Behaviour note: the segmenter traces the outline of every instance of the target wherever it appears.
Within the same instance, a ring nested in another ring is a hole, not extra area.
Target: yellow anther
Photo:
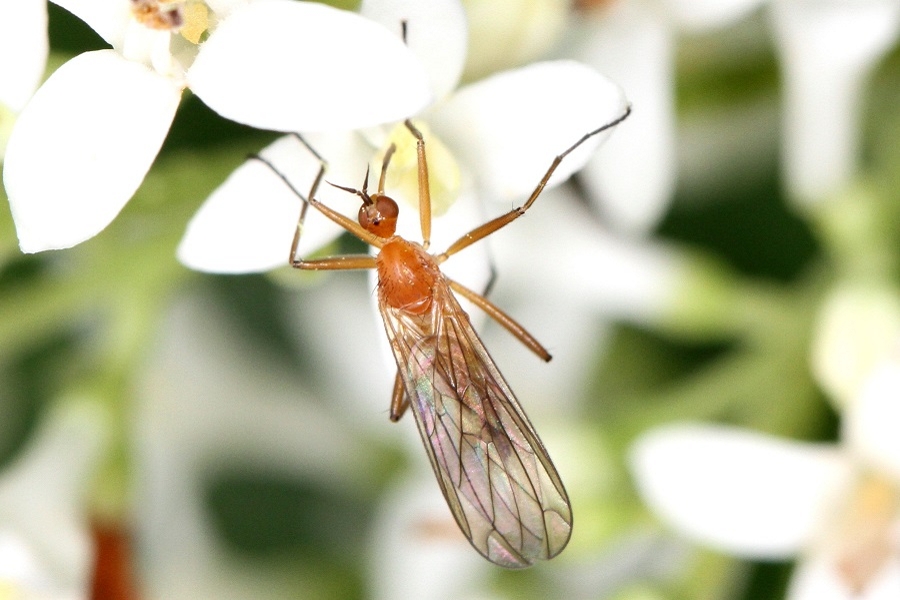
[[[185,3],[182,13],[184,18],[184,22],[180,30],[181,37],[194,44],[199,44],[202,36],[209,28],[209,11],[205,3],[197,1]]]

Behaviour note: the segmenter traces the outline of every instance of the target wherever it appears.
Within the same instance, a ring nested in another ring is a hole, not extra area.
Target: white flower
[[[421,66],[394,35],[358,15],[314,3],[284,0],[222,1],[207,5],[197,2],[160,3],[155,0],[60,0],[60,4],[85,20],[115,49],[83,53],[62,66],[37,92],[20,115],[9,142],[3,175],[21,247],[26,252],[68,247],[94,236],[115,217],[142,181],[167,134],[184,89],[187,85],[209,106],[226,117],[249,125],[285,131],[315,127],[372,125],[397,118],[421,107],[429,97],[421,78]],[[360,102],[360,93],[386,85],[391,92]]]
[[[458,90],[415,121],[425,133],[433,200],[458,194],[450,211],[435,219],[431,234],[432,248],[442,250],[460,236],[485,221],[485,215],[499,215],[534,189],[554,158],[585,133],[621,115],[626,104],[619,88],[586,66],[562,61],[534,65],[497,75]],[[190,268],[214,272],[243,272],[264,270],[286,265],[301,202],[273,173],[256,160],[241,166],[205,203],[192,220],[178,250],[179,259]],[[327,180],[357,188],[374,151],[353,132],[328,136],[306,136],[322,157],[335,157]],[[402,205],[397,234],[409,239],[421,240],[416,209],[414,139],[404,128],[390,138],[406,145],[406,185],[387,189]],[[262,153],[284,170],[303,194],[319,165],[296,139],[285,138],[274,143]],[[452,278],[475,290],[483,289],[490,275],[487,244],[480,244],[451,258],[442,268]],[[309,210],[297,254],[305,257],[341,231],[315,210]],[[318,199],[339,211],[359,210],[355,197],[325,184],[319,188]],[[551,181],[552,186],[581,166],[592,148],[584,148],[566,158]],[[399,150],[390,169],[396,173],[401,162]],[[490,208],[483,207],[483,198],[501,201]],[[386,340],[382,335],[383,353],[391,356]],[[436,152],[444,141],[451,152]],[[465,300],[462,307],[471,313]]]
[[[25,450],[0,476],[0,590],[13,593],[11,597],[32,598],[77,599],[86,597],[93,565],[92,541],[84,508],[87,485],[102,456],[110,437],[108,416],[95,405],[75,401],[54,410]]]
[[[760,4],[762,0],[737,0],[696,2],[677,0],[621,0],[577,17],[569,49],[571,55],[594,66],[622,85],[635,107],[633,116],[622,125],[622,132],[595,154],[580,175],[594,201],[615,228],[627,233],[644,233],[655,227],[663,217],[674,192],[675,170],[674,54],[678,31],[697,32],[726,26],[736,21]]]
[[[269,270],[286,264],[300,209],[301,201],[266,166],[252,159],[239,168],[210,197],[191,221],[178,251],[179,260],[191,268],[212,272],[237,273]],[[421,75],[422,82],[430,86],[435,96],[443,96],[455,87],[461,72],[465,53],[466,31],[464,14],[458,0],[446,0],[427,3],[385,0],[369,0],[360,7],[363,15],[394,29],[399,37],[401,22],[406,21],[407,43],[427,68]],[[309,128],[298,128],[319,154],[329,161],[328,180],[348,186],[361,187],[365,167],[376,153],[373,145],[351,125],[325,134],[308,134]],[[319,168],[319,162],[292,136],[277,141],[259,153],[275,164],[305,195]],[[312,209],[308,214],[298,254],[304,257],[337,236],[341,229]],[[332,207],[350,206],[347,193],[323,184],[316,196]],[[394,90],[379,86],[371,92],[393,98]],[[398,117],[403,118],[416,112],[410,111]]]
[[[189,267],[204,271],[236,273],[262,271],[285,265],[300,209],[300,200],[271,171],[258,161],[251,160],[239,168],[210,197],[191,221],[178,251],[179,259]],[[409,45],[429,68],[421,75],[423,84],[430,85],[434,93],[442,94],[454,86],[461,70],[465,47],[465,24],[460,5],[453,0],[425,4],[374,0],[363,4],[363,14],[395,28],[399,36],[401,22],[406,20]],[[345,185],[360,186],[365,164],[370,160],[375,150],[349,126],[338,133],[304,135],[320,155],[331,160],[327,179]],[[287,137],[276,141],[260,153],[283,171],[300,191],[305,194],[319,167],[319,163],[295,138]],[[337,236],[340,229],[315,211],[309,211],[299,252],[302,257]],[[346,200],[347,194],[323,184],[317,196],[329,205],[340,206],[340,200]],[[372,92],[393,98],[394,90],[377,86]]]
[[[696,541],[738,556],[762,560],[801,559],[787,596],[791,600],[895,599],[900,591],[900,444],[895,432],[900,418],[900,363],[892,360],[877,368],[846,415],[844,441],[838,445],[793,442],[738,429],[708,425],[673,425],[652,430],[640,437],[632,449],[632,468],[643,499],[661,518]]]
[[[658,224],[673,194],[675,181],[674,49],[677,31],[695,32],[728,26],[763,4],[763,0],[740,0],[696,2],[677,0],[622,0],[578,18],[567,52],[608,74],[627,90],[635,108],[633,117],[623,124],[622,132],[593,157],[581,174],[585,185],[612,225],[627,233],[645,233]],[[893,45],[900,25],[900,4],[890,0],[771,0],[770,12],[783,74],[783,167],[789,193],[798,200],[808,202],[838,191],[856,175],[861,99],[869,72]]]
[[[616,118],[625,110],[625,100],[619,88],[589,68],[567,61],[543,63],[504,73],[447,94],[456,85],[464,58],[465,21],[457,2],[416,4],[416,8],[408,22],[410,48],[424,59],[438,101],[414,121],[425,130],[435,212],[441,214],[441,197],[463,196],[451,212],[474,227],[481,197],[498,200],[505,209],[532,190],[555,156],[588,131]],[[179,248],[179,259],[194,269],[216,272],[244,272],[268,270],[285,264],[301,203],[266,166],[250,160],[212,195],[193,218]],[[375,174],[381,166],[375,148],[385,148],[387,138],[403,145],[393,159],[391,173],[407,167],[406,180],[414,182],[415,152],[407,152],[408,160],[401,158],[404,148],[414,148],[412,136],[402,126],[391,134],[385,131],[345,132],[307,136],[309,142],[329,162],[328,181],[359,188],[366,165],[373,161]],[[294,139],[280,139],[261,152],[305,194],[319,163]],[[337,234],[338,228],[310,210],[298,254],[304,257]],[[316,197],[340,211],[355,207],[355,201],[346,193],[323,184]],[[591,146],[566,158],[552,182],[560,182],[583,164]],[[415,209],[402,212],[397,233],[417,240]],[[433,247],[441,248],[441,235],[461,235],[466,229],[442,225],[433,229]],[[415,185],[388,191],[416,206]]]
[[[843,189],[856,174],[859,151],[860,116],[864,91],[870,73],[895,42],[900,28],[900,4],[893,0],[773,0],[771,13],[783,76],[784,97],[783,106],[783,166],[788,189],[794,199],[806,203],[818,201]]]
[[[900,438],[896,434],[897,425],[900,421],[900,395],[900,349],[896,345],[891,353],[873,368],[865,384],[861,386],[854,402],[848,411],[844,431],[846,437],[858,456],[878,470],[887,474],[896,481],[900,482]]]

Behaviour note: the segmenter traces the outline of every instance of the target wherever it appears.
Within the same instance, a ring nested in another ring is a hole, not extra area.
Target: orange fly
[[[335,186],[362,198],[357,222],[324,205],[314,197],[325,173],[325,161],[300,138],[322,165],[306,199],[272,164],[257,155],[304,201],[290,252],[291,267],[307,270],[377,269],[379,307],[398,368],[390,408],[390,420],[398,421],[410,405],[441,490],[459,526],[474,548],[491,562],[509,568],[522,568],[558,555],[570,540],[573,514],[562,481],[529,420],[456,299],[454,292],[474,303],[546,362],[552,357],[531,334],[488,299],[443,275],[439,265],[456,253],[516,220],[536,201],[561,161],[584,141],[622,122],[630,112],[630,106],[620,117],[587,134],[555,158],[525,204],[466,233],[441,254],[430,254],[431,204],[424,136],[409,120],[404,123],[417,142],[417,172],[422,244],[394,235],[399,205],[384,193],[385,175],[395,147],[391,146],[384,157],[377,193],[368,193],[368,170],[362,189]],[[377,255],[344,255],[306,261],[296,255],[306,211],[310,205],[364,242],[381,250]]]

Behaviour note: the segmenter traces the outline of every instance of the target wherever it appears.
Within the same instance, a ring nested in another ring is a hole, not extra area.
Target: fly
[[[321,203],[315,195],[325,173],[325,161],[304,142],[322,165],[306,199],[272,164],[258,156],[304,201],[288,259],[292,267],[307,270],[377,269],[379,308],[398,369],[390,407],[390,419],[397,422],[410,406],[441,490],[460,529],[478,552],[495,564],[509,568],[523,568],[558,555],[568,543],[572,529],[572,509],[563,483],[535,430],[457,300],[456,293],[474,303],[546,362],[551,355],[531,334],[487,298],[444,275],[439,266],[450,257],[523,216],[539,196],[561,161],[586,140],[622,122],[630,113],[630,106],[620,117],[587,134],[555,158],[525,204],[466,233],[440,254],[430,254],[431,203],[424,135],[408,120],[404,124],[416,140],[421,244],[395,235],[399,205],[384,193],[385,175],[395,148],[392,144],[384,156],[377,192],[368,193],[368,170],[361,189],[335,186],[359,197],[362,202],[356,222]],[[354,236],[380,250],[377,255],[343,255],[311,260],[298,258],[297,249],[306,212],[310,205]]]

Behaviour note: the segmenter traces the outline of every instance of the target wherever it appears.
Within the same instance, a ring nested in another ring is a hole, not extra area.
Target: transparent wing
[[[432,310],[421,316],[382,305],[381,310],[397,363],[425,446],[444,495],[457,522],[474,547],[489,560],[504,567],[520,568],[532,565],[536,560],[552,558],[566,546],[571,533],[572,515],[567,494],[547,452],[447,284],[442,278],[434,291]]]

